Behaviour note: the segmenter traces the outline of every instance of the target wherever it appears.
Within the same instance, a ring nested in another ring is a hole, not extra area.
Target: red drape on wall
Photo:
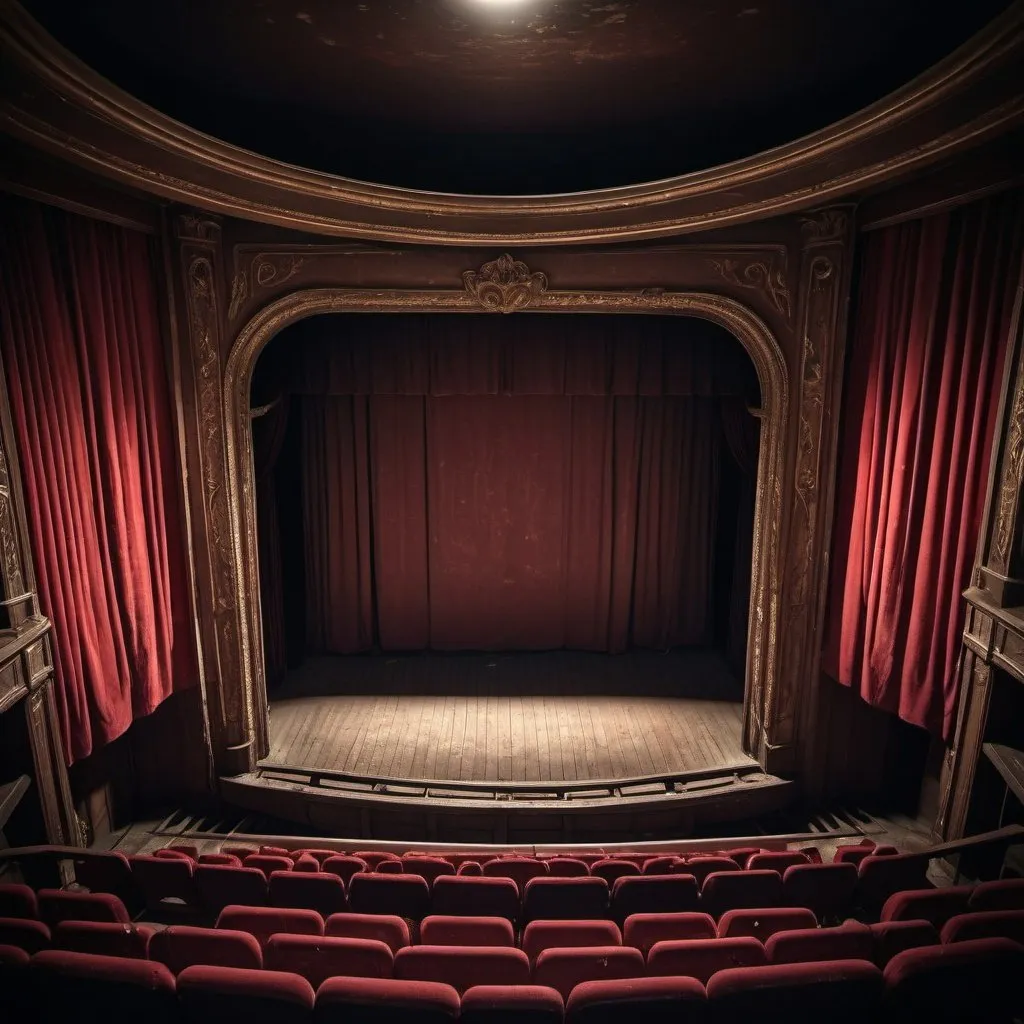
[[[299,370],[303,431],[307,640],[311,650],[345,653],[370,649],[583,649],[618,651],[634,645],[656,648],[711,642],[718,467],[724,444],[720,393],[750,389],[752,367],[736,341],[682,321],[630,331],[628,323],[600,329],[591,317],[587,332],[558,318],[425,318],[395,317],[367,332],[322,338],[313,331]]]
[[[11,200],[2,205],[4,228],[0,242],[0,338],[21,462],[41,608],[53,621],[58,704],[67,759],[74,762],[123,733],[135,717],[149,713],[173,691],[195,683],[194,647],[176,482],[173,424],[148,240],[135,232]]]
[[[956,667],[963,624],[962,590],[968,585],[978,540],[1003,362],[1022,245],[1022,197],[1013,195],[983,201],[954,212],[877,231],[866,238],[857,312],[853,331],[841,438],[837,509],[824,666],[840,682],[857,688],[865,700],[948,739],[956,713]]]

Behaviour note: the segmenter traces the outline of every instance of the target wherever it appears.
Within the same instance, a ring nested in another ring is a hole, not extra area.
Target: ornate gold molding
[[[792,317],[791,299],[788,281],[788,261],[784,248],[780,253],[774,254],[768,260],[760,259],[745,261],[732,257],[710,258],[707,262],[725,281],[740,287],[753,289],[765,297],[776,310],[788,320]]]
[[[21,552],[16,523],[16,515],[12,501],[9,471],[5,454],[0,443],[0,549],[2,557],[5,597],[10,598],[22,596],[26,590],[21,565]]]
[[[753,544],[750,632],[748,655],[745,735],[751,747],[763,753],[773,740],[763,733],[772,723],[765,704],[776,691],[780,588],[787,560],[781,541],[781,525],[785,516],[782,479],[785,471],[785,436],[790,414],[790,384],[785,358],[775,337],[763,320],[734,298],[710,293],[660,290],[630,291],[562,291],[541,289],[539,281],[523,312],[657,313],[700,317],[719,324],[739,339],[749,353],[757,371],[762,392],[762,420]],[[223,388],[231,533],[234,550],[236,596],[243,651],[261,651],[257,532],[253,474],[250,390],[253,368],[262,349],[281,330],[304,317],[331,312],[478,312],[482,306],[467,284],[463,290],[370,290],[339,288],[317,288],[290,292],[258,311],[240,330],[226,361]],[[254,664],[245,664],[243,682],[247,707],[260,706],[253,690],[264,684]],[[529,268],[515,269],[515,284],[533,279]]]
[[[257,288],[268,289],[284,283],[296,275],[305,263],[305,257],[292,252],[258,253],[251,259],[249,268],[237,271],[232,279],[231,298],[228,313],[229,320],[234,321],[241,309]]]
[[[1002,456],[1002,474],[999,489],[991,552],[988,567],[1004,575],[1010,575],[1011,551],[1021,497],[1021,485],[1024,478],[1024,357],[1018,366],[1007,430],[1007,436]]]
[[[1024,121],[1024,100],[1014,74],[1024,52],[1024,4],[1016,2],[954,53],[904,87],[847,119],[796,141],[730,164],[665,181],[568,195],[532,197],[457,196],[372,185],[288,165],[233,147],[182,125],[118,89],[64,49],[14,0],[1,0],[0,42],[11,87],[0,117],[9,133],[92,171],[163,197],[218,212],[311,231],[353,237],[480,245],[569,243],[672,235],[758,219],[819,205],[935,162]]]
[[[507,253],[495,260],[484,263],[477,271],[466,270],[462,275],[466,291],[487,311],[510,313],[524,308],[537,300],[547,289],[547,276],[541,272],[531,272],[527,265]]]

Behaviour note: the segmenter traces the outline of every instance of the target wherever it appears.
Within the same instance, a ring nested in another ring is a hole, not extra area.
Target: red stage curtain
[[[174,431],[148,240],[135,232],[19,202],[4,202],[0,262],[0,339],[21,460],[40,602],[53,622],[58,704],[67,759],[74,762],[123,733],[135,717],[151,713],[171,692],[196,682],[187,574],[176,484]]]
[[[299,369],[303,431],[307,640],[310,650],[348,653],[370,649],[587,649],[618,652],[633,644],[655,648],[712,642],[714,632],[713,585],[719,461],[724,445],[719,390],[750,389],[751,367],[735,340],[682,321],[598,329],[594,318],[570,328],[565,318],[436,318],[390,317],[369,331],[347,318],[352,334],[341,338],[338,323],[312,338],[308,362]]]
[[[957,698],[956,669],[964,614],[960,595],[969,582],[981,521],[992,436],[1022,241],[1022,203],[1019,195],[988,200],[956,211],[869,234],[863,256],[859,303],[853,332],[841,442],[825,669],[842,683],[857,688],[866,701],[948,739],[954,724]]]

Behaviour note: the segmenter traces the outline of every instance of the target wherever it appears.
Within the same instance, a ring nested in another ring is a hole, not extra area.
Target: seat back
[[[587,981],[576,985],[569,996],[566,1007],[566,1021],[572,1024],[619,1024],[623,1021],[636,1020],[651,1024],[676,1024],[683,1021],[696,1024],[707,1019],[707,999],[704,985],[695,978],[681,977],[646,977],[633,979]]]
[[[426,945],[445,945],[487,947],[516,947],[515,935],[511,922],[504,917],[474,917],[432,915],[423,919],[420,930],[420,941]]]
[[[334,977],[325,981],[317,991],[315,1017],[317,1024],[438,1024],[448,1024],[459,1017],[460,1007],[459,993],[450,985],[431,981]]]
[[[956,887],[930,888],[897,892],[888,898],[882,908],[880,916],[880,921],[903,920],[928,920],[940,929],[950,918],[967,911],[970,897],[973,891],[973,886],[958,886]]]
[[[926,889],[931,887],[926,876],[927,859],[913,854],[903,854],[880,856],[876,854],[862,860],[858,867],[858,900],[868,914],[878,914],[890,896],[900,891]]]
[[[549,875],[553,877],[584,877],[590,874],[589,866],[583,861],[577,858],[567,857],[552,857],[547,860]]]
[[[548,986],[558,991],[567,1000],[575,986],[587,981],[638,978],[645,976],[645,966],[643,956],[637,949],[619,946],[589,946],[572,948],[548,948],[539,953],[534,966],[533,979],[536,984]]]
[[[195,906],[199,899],[194,876],[194,862],[185,856],[164,857],[135,855],[130,858],[132,872],[147,908],[156,910],[165,899],[179,901],[187,906]]]
[[[605,920],[579,921],[538,921],[529,922],[523,932],[521,946],[531,962],[535,961],[541,952],[550,948],[566,948],[596,946],[606,947],[622,945],[622,937],[619,928],[614,922]]]
[[[360,858],[344,855],[335,855],[321,861],[321,872],[330,873],[340,877],[347,887],[352,876],[357,873],[370,871],[366,861]]]
[[[56,949],[130,958],[144,959],[148,957],[149,944],[154,930],[143,925],[87,921],[65,921],[56,925],[52,937],[52,947]]]
[[[675,940],[712,939],[717,936],[716,922],[708,913],[645,913],[633,914],[626,918],[623,929],[623,943],[640,949],[645,955],[656,942]]]
[[[609,906],[609,885],[604,879],[596,877],[579,877],[575,878],[535,878],[527,884],[523,897],[523,919],[527,922],[535,920],[593,920],[607,917]]]
[[[858,880],[856,865],[849,863],[804,863],[787,867],[783,875],[783,898],[788,906],[811,908],[821,922],[844,919],[853,909]]]
[[[18,947],[30,955],[49,947],[51,943],[51,932],[49,927],[41,921],[24,918],[0,918],[0,944]]]
[[[519,895],[515,882],[507,878],[493,878],[460,875],[437,877],[432,890],[431,912],[438,915],[459,916],[493,916],[504,917],[514,922],[519,919]]]
[[[54,889],[41,889],[38,894],[40,917],[51,927],[62,921],[102,921],[126,924],[130,923],[130,917],[121,899],[111,894],[60,890]]]
[[[713,975],[722,970],[738,967],[765,965],[767,959],[763,943],[752,937],[658,941],[652,946],[647,955],[647,973],[652,976],[664,976],[683,975],[696,978],[706,985]]]
[[[355,851],[354,856],[365,861],[369,871],[376,872],[380,864],[386,861],[400,862],[401,858],[395,854],[383,851]]]
[[[256,938],[261,947],[265,947],[271,935],[278,933],[298,934],[320,936],[324,935],[324,921],[317,912],[306,909],[293,909],[229,905],[222,910],[217,918],[216,927],[230,930],[247,932]]]
[[[0,887],[0,918],[14,918],[39,919],[38,901],[35,892],[30,886],[18,883],[2,883]]]
[[[896,921],[870,924],[869,929],[872,935],[874,954],[874,962],[883,969],[893,957],[905,950],[938,944],[940,940],[939,933],[929,921]]]
[[[77,852],[73,860],[76,881],[93,892],[114,894],[129,906],[136,901],[137,893],[128,859],[125,855],[117,851],[88,850]]]
[[[974,911],[999,910],[1024,910],[1024,878],[1017,879],[1005,879],[981,883],[975,887],[969,902],[969,910]]]
[[[694,876],[699,886],[703,886],[704,881],[709,875],[716,873],[742,870],[735,860],[725,856],[697,856],[686,858],[685,867],[680,867],[679,870]]]
[[[441,946],[420,945],[402,949],[394,957],[394,977],[406,980],[437,981],[450,985],[460,993],[475,985],[521,985],[530,983],[530,965],[525,953],[516,948]]]
[[[259,868],[253,868],[202,864],[195,867],[195,880],[200,902],[210,913],[216,914],[229,905],[261,906],[266,904],[268,896],[267,878]]]
[[[750,936],[764,942],[775,933],[787,930],[817,928],[818,923],[813,912],[805,908],[764,908],[762,909],[742,909],[730,910],[723,914],[718,923],[717,933],[720,938]]]
[[[28,967],[38,1003],[36,1008],[42,1021],[80,1020],[84,1008],[105,1008],[109,1011],[114,1009],[126,1019],[144,1020],[149,1024],[170,1024],[178,1019],[174,977],[164,965],[152,961],[59,950],[44,950],[33,957]]]
[[[874,944],[872,934],[868,927],[858,922],[848,922],[840,927],[799,929],[776,932],[764,942],[768,963],[805,963],[809,962],[853,959],[874,962]]]
[[[843,960],[727,969],[715,974],[707,984],[709,1007],[715,1020],[730,1024],[755,1020],[805,1020],[815,1018],[848,1024],[878,1019],[884,985],[881,971],[874,965],[863,961]]]
[[[426,880],[428,884],[432,886],[437,877],[444,875],[452,875],[456,873],[454,866],[446,860],[440,857],[418,856],[406,855],[403,859],[404,872],[418,875]]]
[[[323,872],[308,873],[297,871],[272,872],[269,881],[269,901],[272,906],[315,910],[325,918],[335,913],[345,911],[347,904],[344,883],[336,874]]]
[[[503,857],[489,860],[483,863],[482,868],[484,877],[509,878],[516,882],[520,894],[531,879],[549,875],[549,867],[547,863],[536,858],[516,857]]]
[[[630,915],[640,913],[669,913],[694,912],[699,909],[699,888],[694,876],[687,874],[653,874],[640,876],[624,876],[616,879],[611,890],[611,917],[621,924]]]
[[[307,1024],[311,1021],[315,997],[313,989],[307,980],[295,974],[268,970],[253,970],[197,965],[186,968],[178,977],[178,997],[186,1019],[206,1022],[236,1020],[252,1024]]]
[[[986,911],[962,914],[949,919],[941,930],[941,941],[945,943],[987,938],[1007,938],[1024,945],[1024,910],[1008,910],[1006,911]]]
[[[243,863],[244,867],[261,871],[267,880],[274,871],[291,871],[295,864],[289,857],[260,853],[247,856]]]
[[[267,943],[264,952],[265,969],[296,973],[305,978],[315,989],[329,977],[337,975],[357,977],[387,978],[392,976],[393,953],[388,945],[377,940],[303,935],[278,934],[272,936]]]
[[[608,858],[597,861],[591,865],[590,872],[593,876],[604,878],[611,888],[618,878],[641,875],[641,867],[632,861],[620,858]]]
[[[787,868],[797,865],[805,865],[811,862],[805,853],[798,851],[784,850],[786,851],[761,851],[750,856],[745,865],[748,870],[773,870],[783,874]]]
[[[220,928],[212,928],[173,925],[155,933],[150,940],[148,953],[150,958],[167,966],[172,973],[179,974],[186,968],[197,964],[202,965],[259,970],[263,965],[262,951],[258,940],[250,932]]]
[[[349,884],[349,906],[355,913],[373,913],[394,915],[417,922],[430,912],[430,889],[423,878],[415,875],[395,874],[369,874],[361,873],[353,876]]]
[[[751,871],[715,872],[707,876],[701,889],[701,905],[704,910],[717,918],[731,909],[763,908],[781,907],[784,903],[781,876],[775,871],[753,870]]]
[[[460,1017],[460,1024],[562,1024],[564,1009],[563,1000],[559,993],[550,988],[536,985],[503,986],[481,985],[469,989],[462,995]]]
[[[325,935],[335,937],[372,939],[384,942],[394,952],[410,944],[410,934],[409,927],[405,920],[395,915],[362,914],[347,912],[332,915],[325,921]]]
[[[217,864],[236,867],[242,866],[242,859],[236,855],[222,852],[199,854],[198,863],[203,864]]]

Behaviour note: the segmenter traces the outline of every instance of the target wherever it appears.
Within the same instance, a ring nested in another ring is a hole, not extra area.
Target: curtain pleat
[[[825,669],[843,684],[856,687],[865,700],[948,739],[955,720],[957,697],[956,665],[963,622],[962,590],[968,585],[979,533],[1003,362],[1024,237],[1024,204],[1019,193],[986,200],[950,213],[884,229],[869,236],[864,251],[859,302],[852,340],[841,440]]]
[[[41,606],[54,623],[56,695],[67,761],[77,761],[122,734],[136,717],[152,712],[171,692],[195,684],[196,674],[186,563],[176,478],[174,429],[148,239],[137,233],[21,202],[5,201],[0,257],[0,337],[24,479],[30,533]]]

